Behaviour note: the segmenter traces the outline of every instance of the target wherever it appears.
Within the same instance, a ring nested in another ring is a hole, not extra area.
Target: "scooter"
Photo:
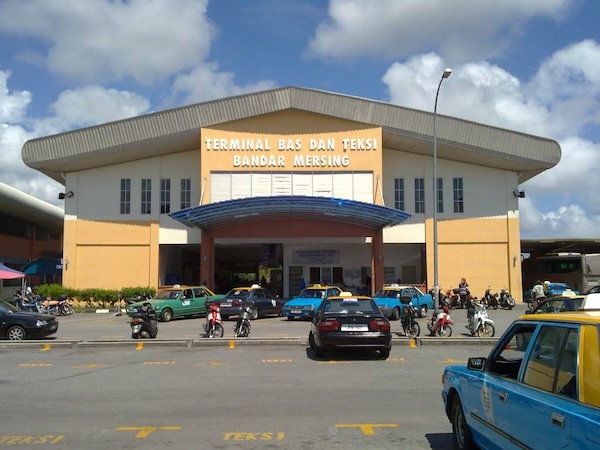
[[[251,325],[252,308],[248,306],[244,306],[240,314],[234,327],[234,337],[248,337],[250,333]]]
[[[473,304],[473,306],[468,308],[467,314],[468,322],[467,327],[471,334],[471,336],[486,337],[493,337],[495,333],[494,322],[488,315],[486,307],[483,303],[478,304]]]
[[[435,314],[435,310],[432,316],[431,323],[427,324],[427,326],[431,336],[448,337],[452,336],[452,329],[451,325],[455,325],[450,316],[450,309],[445,306],[442,310],[438,312],[437,317]]]
[[[222,324],[222,320],[220,312],[220,307],[216,304],[210,304],[209,309],[206,315],[206,322],[203,327],[205,333],[204,337],[213,338],[218,338],[223,337],[224,329]]]
[[[416,320],[417,312],[411,302],[407,306],[402,309],[402,313],[400,318],[403,331],[406,336],[410,338],[414,338],[420,335],[420,325]]]
[[[485,292],[485,293],[480,302],[482,304],[487,308],[488,307],[494,307],[491,305],[496,305],[496,310],[497,308],[497,298],[491,292],[491,286],[488,286],[488,287]]]
[[[515,306],[515,301],[511,294],[508,292],[506,288],[504,288],[501,290],[499,303],[500,307],[506,308],[510,310]]]
[[[130,322],[131,332],[132,339],[149,338],[156,338],[158,331],[158,318],[154,309],[150,303],[144,303],[133,316]]]

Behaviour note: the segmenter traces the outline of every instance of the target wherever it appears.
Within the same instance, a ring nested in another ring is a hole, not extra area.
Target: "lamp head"
[[[452,71],[451,68],[446,68],[442,76],[443,78],[447,78],[451,75]]]

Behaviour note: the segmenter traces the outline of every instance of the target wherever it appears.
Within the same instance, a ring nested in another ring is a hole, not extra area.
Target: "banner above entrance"
[[[168,214],[173,218],[190,227],[197,227],[208,230],[231,224],[274,218],[323,219],[346,223],[350,223],[376,230],[401,224],[412,216],[408,213],[396,209],[370,203],[337,198],[302,196],[290,196],[254,197],[224,201],[188,208]]]

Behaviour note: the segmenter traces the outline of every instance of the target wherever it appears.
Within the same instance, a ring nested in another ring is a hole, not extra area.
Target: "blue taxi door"
[[[578,397],[577,380],[577,355],[579,344],[579,327],[560,324],[544,324],[534,338],[527,359],[524,364],[520,382],[512,394],[511,409],[513,417],[528,418],[522,422],[515,421],[512,431],[513,438],[519,443],[531,448],[577,448],[570,443],[577,420]],[[532,433],[531,429],[538,430]]]

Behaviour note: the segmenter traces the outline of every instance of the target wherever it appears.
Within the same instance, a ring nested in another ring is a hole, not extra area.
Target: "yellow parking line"
[[[409,343],[410,347],[415,348],[417,347],[416,342],[414,339],[410,340]]]
[[[143,350],[144,344],[141,342],[140,341],[137,345],[136,350],[138,351]]]
[[[231,349],[235,348],[235,341],[229,341],[229,348]]]
[[[47,343],[46,343],[41,351],[42,352],[49,351],[51,348],[51,344]]]

